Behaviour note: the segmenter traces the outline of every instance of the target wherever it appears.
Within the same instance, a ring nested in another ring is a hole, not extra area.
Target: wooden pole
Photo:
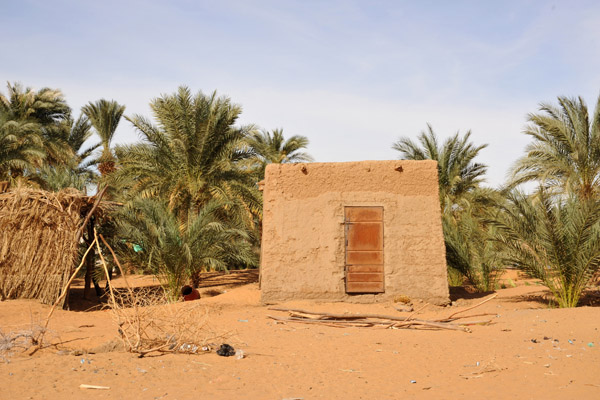
[[[98,241],[94,240],[85,253],[81,262],[79,266],[75,270],[71,276],[69,280],[63,289],[61,294],[54,303],[50,310],[48,315],[38,337],[35,340],[35,346],[33,350],[29,355],[32,355],[43,346],[43,338],[48,326],[51,317],[57,305],[64,299],[68,292],[71,283],[84,264],[87,256],[90,250]]]
[[[95,252],[93,247],[90,252],[89,256],[86,260],[86,270],[84,292],[84,299],[88,300],[91,298],[90,294],[91,288],[92,278],[95,265]],[[93,238],[94,220],[90,218],[90,222],[87,226],[87,241],[88,246],[93,242]]]
[[[90,219],[96,210],[100,203],[103,196],[108,188],[108,184],[96,195],[96,199],[92,207],[86,216],[82,224],[78,230],[76,236],[76,243],[79,243],[83,235],[85,229]]]

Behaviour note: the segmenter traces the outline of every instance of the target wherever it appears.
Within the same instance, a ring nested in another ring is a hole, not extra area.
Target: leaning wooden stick
[[[495,298],[498,294],[496,293],[487,299],[473,306],[467,308],[463,310],[458,311],[452,314],[445,319],[450,319],[456,315],[470,310],[480,306],[485,303]]]
[[[138,306],[132,289],[127,280],[123,269],[116,255],[111,247],[104,238],[102,234],[98,234],[98,235],[102,241],[109,250],[112,256],[114,261],[117,265],[123,278],[129,294],[132,305],[134,310],[133,316],[133,322],[128,320],[127,322],[131,325],[135,325],[136,329],[135,331],[136,343],[134,346],[127,337],[125,340],[130,349],[137,348],[141,342],[141,336],[140,331],[142,330],[141,326],[141,322],[139,318]],[[113,307],[117,307],[114,303],[114,296],[112,292],[112,285],[108,276],[108,272],[100,251],[99,249],[99,253],[103,263],[105,271],[107,275],[107,280],[109,287],[111,290],[111,295],[113,295]],[[120,325],[120,320],[117,315],[117,319],[119,319],[119,323]]]
[[[102,254],[100,246],[98,241],[97,232],[95,228],[94,229],[94,241],[96,244],[99,256],[101,260],[102,265],[106,275],[108,287],[109,287],[109,292],[111,296],[112,306],[115,307],[117,303],[116,302],[112,285],[110,281],[111,280],[109,272],[107,267],[106,262]]]
[[[413,312],[407,317],[406,321],[412,320],[416,314],[417,314],[424,309],[429,306],[429,303],[426,303],[421,307]]]
[[[84,220],[77,232],[76,237],[76,243],[79,243],[80,240],[83,235],[84,230],[95,211],[99,205],[103,196],[108,188],[107,184],[96,196],[96,200]]]
[[[123,269],[114,251],[101,234],[98,235],[104,244],[108,249],[110,252],[112,256],[114,261],[118,267],[122,277],[123,277],[126,286],[131,295],[132,294],[132,290],[127,280]]]
[[[496,316],[499,314],[495,313],[481,313],[479,314],[467,315],[461,316],[457,316],[450,318],[445,318],[434,320],[437,322],[452,322],[456,321],[460,319],[471,318],[475,317],[488,316]]]
[[[35,346],[29,355],[32,355],[43,346],[43,338],[48,326],[51,317],[54,311],[57,306],[64,298],[67,294],[70,286],[73,280],[77,274],[83,266],[86,258],[89,252],[93,247],[97,240],[94,240],[90,245],[84,254],[80,263],[73,273],[57,299],[51,308],[39,335],[35,340]]]

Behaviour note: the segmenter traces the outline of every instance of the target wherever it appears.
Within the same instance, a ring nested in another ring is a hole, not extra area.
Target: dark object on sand
[[[234,356],[235,354],[235,349],[231,346],[228,344],[222,344],[218,350],[216,352],[218,355],[226,357]]]
[[[182,287],[182,293],[184,301],[189,301],[196,300],[200,299],[200,294],[197,289],[195,289],[192,287],[188,285]]]

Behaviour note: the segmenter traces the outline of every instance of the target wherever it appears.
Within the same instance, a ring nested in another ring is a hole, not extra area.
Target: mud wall
[[[311,299],[371,302],[389,299],[399,295],[421,299],[438,304],[447,303],[449,299],[444,245],[438,196],[437,165],[435,161],[402,161],[370,161],[337,163],[271,164],[266,169],[264,189],[263,233],[261,256],[261,294],[263,302],[270,303],[295,299]],[[344,206],[382,206],[384,210],[384,271],[385,293],[352,295],[345,294],[345,245]]]

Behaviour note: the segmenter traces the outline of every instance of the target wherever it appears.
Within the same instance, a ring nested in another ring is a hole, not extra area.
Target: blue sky
[[[163,93],[172,93],[182,83],[195,91],[211,92],[216,90],[244,107],[241,123],[254,123],[266,129],[283,128],[286,135],[303,134],[311,140],[309,151],[317,161],[345,161],[398,158],[390,146],[401,136],[415,137],[430,123],[441,138],[471,129],[473,143],[489,143],[478,161],[489,165],[488,184],[500,185],[511,164],[520,156],[529,140],[522,132],[528,113],[537,111],[540,102],[555,102],[558,95],[582,96],[593,109],[600,92],[600,1],[264,1],[120,1],[0,0],[0,81],[18,81],[33,88],[50,87],[62,89],[70,105],[76,110],[89,101],[112,98],[127,106],[126,113],[150,115],[149,101]],[[123,121],[117,133],[116,143],[135,141],[138,137],[128,122]]]

